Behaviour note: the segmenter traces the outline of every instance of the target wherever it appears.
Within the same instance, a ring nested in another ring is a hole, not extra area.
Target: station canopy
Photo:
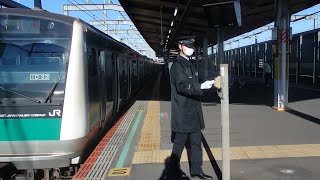
[[[202,46],[202,37],[208,37],[208,43],[215,45],[217,41],[215,30],[209,24],[210,17],[206,12],[204,4],[204,0],[119,0],[119,1],[137,28],[150,46],[157,54],[161,54],[164,50],[165,45],[168,38],[168,48],[174,47],[176,37],[192,35],[198,37],[197,39],[198,45]],[[232,26],[224,29],[224,39],[226,40],[237,36],[273,22],[276,16],[275,0],[240,0],[241,10],[241,27]],[[320,3],[318,0],[289,0],[289,12],[293,14],[300,11]],[[210,0],[214,2],[221,2],[224,0]],[[215,20],[219,20],[219,18],[212,18]]]

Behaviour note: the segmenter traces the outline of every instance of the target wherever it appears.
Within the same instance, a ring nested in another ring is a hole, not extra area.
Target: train
[[[316,29],[304,32],[293,35],[291,39],[289,51],[290,51],[289,62],[289,79],[290,83],[308,86],[320,86],[320,29]],[[229,63],[230,70],[233,76],[242,76],[262,78],[263,74],[263,63],[268,62],[274,71],[274,54],[272,48],[275,43],[273,39],[269,41],[267,41],[225,51],[224,56],[225,61]],[[210,58],[212,62],[212,71],[217,71],[219,66],[216,53],[213,53]]]
[[[160,69],[158,64],[151,59],[142,55],[128,46],[116,40],[80,19],[39,10],[12,8],[0,8],[0,127],[0,164],[10,163],[18,170],[31,170],[67,167],[73,164],[79,164],[83,162],[83,153],[89,143],[95,139],[119,112],[140,89],[148,77],[152,77]]]

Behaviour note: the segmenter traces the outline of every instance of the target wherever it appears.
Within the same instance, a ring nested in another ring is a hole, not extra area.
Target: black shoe
[[[186,173],[184,173],[180,168],[179,172],[179,176],[185,178],[183,177],[187,177]]]
[[[203,173],[199,173],[201,174],[191,174],[191,176],[192,178],[197,177],[201,179],[212,179],[212,177]]]

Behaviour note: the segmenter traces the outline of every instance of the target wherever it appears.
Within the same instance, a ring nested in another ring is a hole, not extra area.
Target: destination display
[[[1,27],[0,25],[0,30],[2,34],[40,34],[40,19],[22,17],[16,16],[3,15],[0,17],[0,21]]]

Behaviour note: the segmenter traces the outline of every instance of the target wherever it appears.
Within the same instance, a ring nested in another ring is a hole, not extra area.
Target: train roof
[[[84,21],[78,18],[71,17],[46,11],[47,10],[35,10],[31,9],[13,8],[0,8],[0,13],[6,13],[14,15],[18,15],[25,14],[29,17],[34,17],[47,19],[60,22],[63,23],[68,24],[72,26],[74,21],[77,20],[81,21],[86,27],[88,29],[105,38],[106,38],[119,46],[126,48],[143,57],[143,55],[129,47],[129,46],[121,42],[120,42],[113,38],[109,35],[104,33],[98,29]]]
[[[2,13],[8,13],[13,15],[24,14],[29,17],[34,17],[48,19],[72,25],[73,23],[76,18],[71,17],[59,14],[49,12],[45,10],[34,10],[30,9],[14,8],[1,8],[0,11]]]

